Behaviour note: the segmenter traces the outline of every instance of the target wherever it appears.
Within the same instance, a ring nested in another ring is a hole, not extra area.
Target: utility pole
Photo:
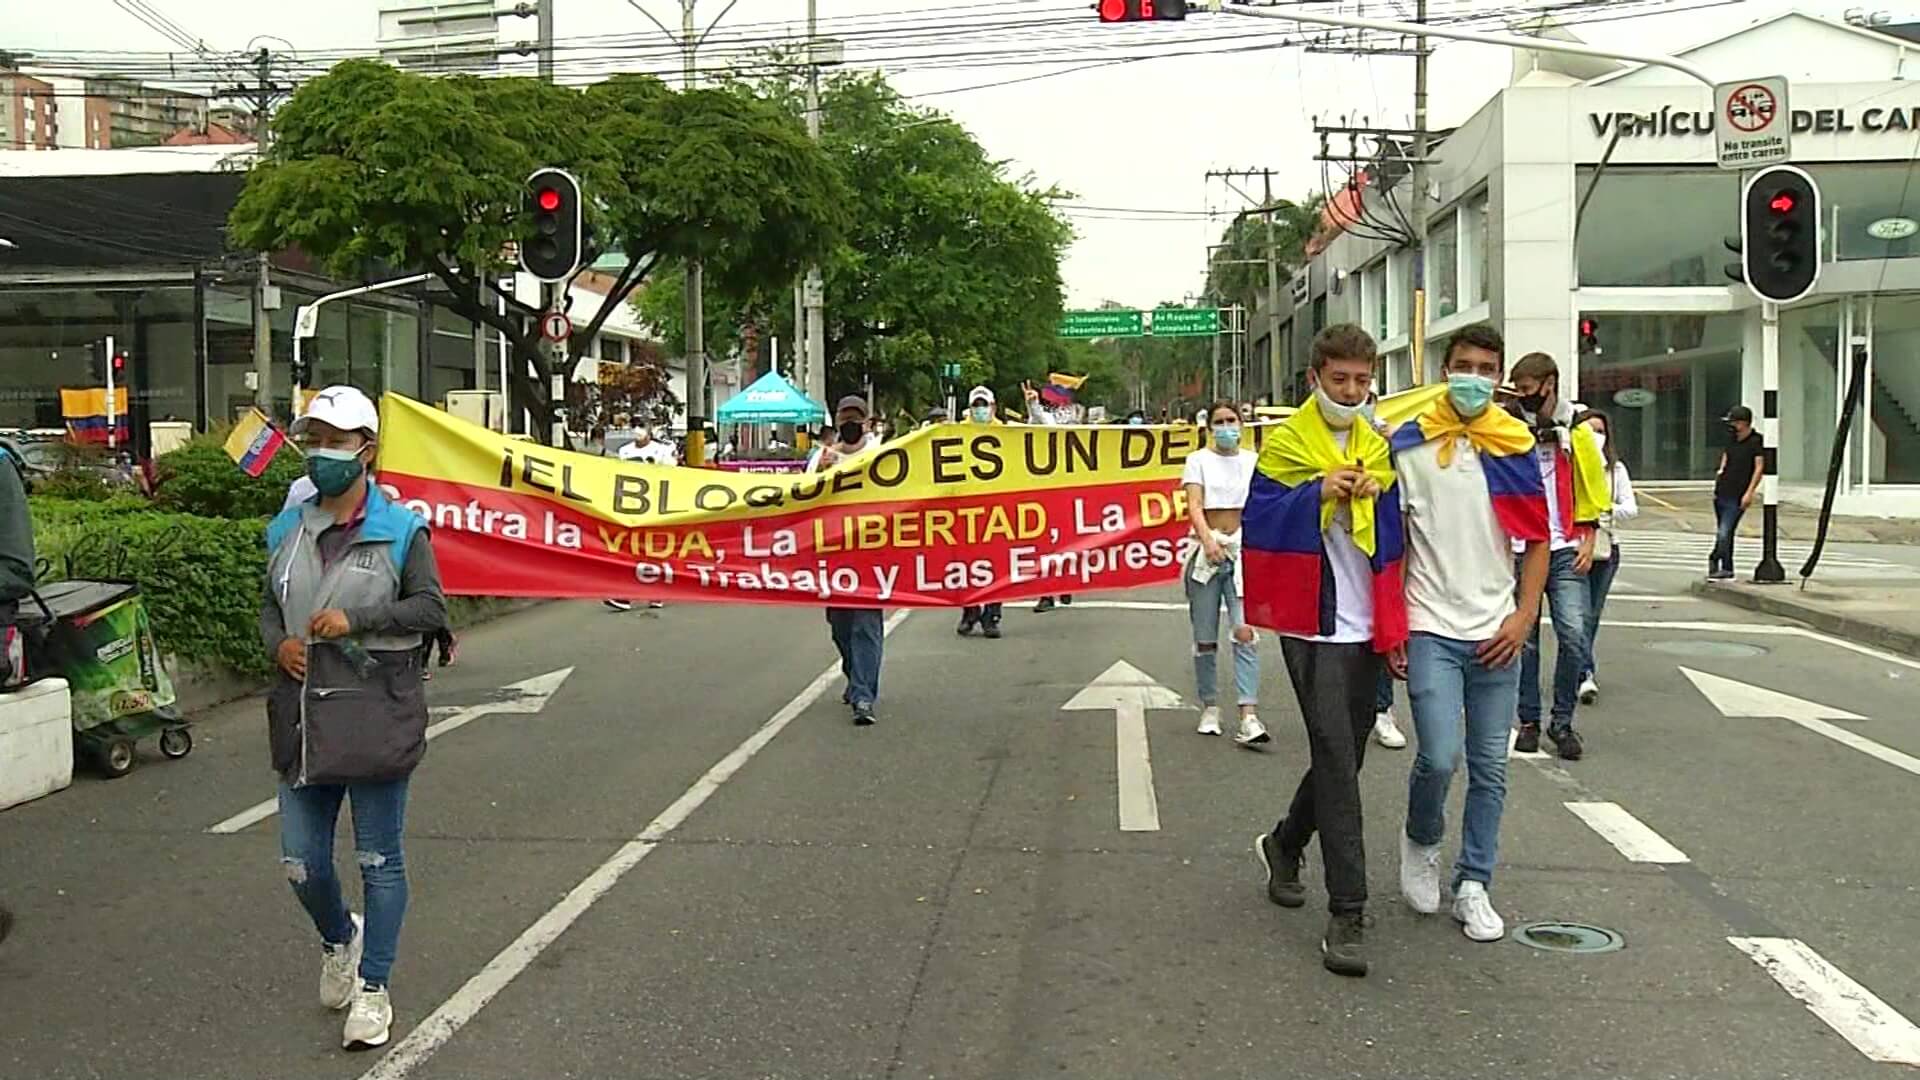
[[[272,355],[271,313],[280,307],[279,291],[270,283],[270,254],[262,251],[256,259],[256,281],[252,299],[254,334],[254,403],[264,413],[272,415],[271,363]],[[241,98],[251,103],[256,142],[260,155],[264,156],[270,144],[269,117],[271,106],[283,91],[272,79],[272,53],[263,46],[255,55],[252,66],[255,79],[254,85],[229,87],[218,92],[216,96]],[[291,403],[294,414],[298,415],[300,403],[296,400]]]
[[[807,370],[807,393],[816,401],[827,403],[827,363],[824,322],[824,280],[818,263],[808,268],[803,288],[808,365]],[[809,136],[817,143],[821,137],[821,113],[819,93],[820,60],[817,33],[817,0],[807,0],[807,50],[808,54],[807,125]]]
[[[549,414],[554,418],[550,445],[566,446],[564,413],[565,399],[565,381],[569,373],[564,370],[568,347],[565,341],[544,343],[551,372],[545,392],[549,395]],[[539,79],[550,83],[554,81],[554,0],[536,0],[537,45],[536,60]],[[560,286],[554,282],[541,281],[539,287],[540,311],[544,313],[565,308],[564,295]]]
[[[1274,217],[1275,205],[1272,189],[1273,171],[1269,168],[1233,170],[1209,170],[1204,175],[1207,180],[1219,178],[1250,204],[1257,201],[1234,184],[1236,180],[1260,178],[1263,186],[1258,208],[1266,217],[1266,252],[1262,261],[1267,269],[1266,323],[1268,332],[1269,381],[1277,394],[1282,380],[1282,351],[1279,333],[1280,319],[1278,307],[1279,285],[1279,265]],[[1236,400],[1242,396],[1242,377],[1232,379],[1232,395]],[[1236,362],[1235,371],[1244,372],[1244,368]],[[1250,364],[1250,341],[1246,356]]]
[[[537,65],[538,77],[543,81],[552,82],[554,77],[554,17],[553,0],[537,0],[536,8],[537,38]]]
[[[687,371],[687,427],[686,460],[688,465],[697,467],[705,465],[705,414],[708,410],[709,378],[704,336],[703,265],[699,259],[689,261],[685,271],[684,302],[685,343]],[[696,35],[695,0],[681,0],[681,39],[683,55],[683,92],[693,90],[696,80],[696,56],[699,40]]]
[[[1425,263],[1427,246],[1428,224],[1425,201],[1428,178],[1428,38],[1423,34],[1416,37],[1415,45],[1413,162],[1411,169],[1411,194],[1408,208],[1413,220],[1414,242],[1411,255],[1412,293],[1409,353],[1412,380],[1416,386],[1427,382],[1425,367],[1426,315]],[[1425,26],[1428,16],[1428,0],[1417,0],[1415,23]]]

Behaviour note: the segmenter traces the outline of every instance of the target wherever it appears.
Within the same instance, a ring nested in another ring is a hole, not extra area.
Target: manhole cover
[[[1563,922],[1540,922],[1524,925],[1514,932],[1514,937],[1521,943],[1537,949],[1559,952],[1594,953],[1615,951],[1624,947],[1624,938],[1615,931],[1589,925]]]
[[[1767,650],[1762,647],[1739,642],[1708,640],[1658,640],[1644,643],[1644,648],[1678,656],[1705,658],[1745,658],[1765,655]]]

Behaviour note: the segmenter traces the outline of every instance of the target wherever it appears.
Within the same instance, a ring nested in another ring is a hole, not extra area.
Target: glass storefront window
[[[194,289],[190,286],[136,287],[120,289],[11,289],[0,293],[0,427],[65,433],[60,390],[104,386],[104,371],[96,372],[91,347],[111,334],[116,351],[126,354],[126,365],[116,376],[117,385],[124,383],[135,430],[157,419],[197,419],[194,403],[197,344],[194,321]],[[144,432],[136,430],[135,438],[144,444]]]
[[[1467,275],[1465,283],[1465,306],[1470,307],[1489,300],[1490,232],[1487,197],[1483,195],[1471,201],[1462,211],[1465,225],[1464,242],[1465,250],[1463,260]]]
[[[1366,271],[1364,278],[1364,292],[1368,309],[1368,331],[1378,340],[1384,340],[1389,336],[1387,332],[1388,321],[1387,277],[1384,264]]]
[[[449,391],[475,388],[475,350],[473,342],[473,325],[455,313],[437,306],[432,309],[427,396],[428,400],[436,403],[444,400]],[[498,382],[499,355],[498,336],[488,331],[486,338],[487,371],[492,382]]]
[[[1712,478],[1727,437],[1719,418],[1741,399],[1742,314],[1582,313],[1580,317],[1595,319],[1602,352],[1581,358],[1579,392],[1582,403],[1606,410],[1614,421],[1614,446],[1635,478],[1651,480],[1695,480]],[[1746,402],[1758,415],[1760,402]]]
[[[1868,474],[1875,484],[1920,484],[1920,369],[1911,362],[1920,352],[1920,295],[1881,296],[1872,301],[1872,422],[1869,432],[1872,471]]]
[[[1459,236],[1453,213],[1449,213],[1441,220],[1432,225],[1428,240],[1429,248],[1426,263],[1429,291],[1430,319],[1443,318],[1460,310],[1459,273]]]
[[[1825,483],[1835,428],[1839,375],[1836,359],[1841,335],[1841,303],[1834,301],[1812,305],[1799,305],[1780,312],[1780,415],[1783,420],[1778,470],[1782,480],[1791,483]],[[1755,402],[1756,417],[1762,411]]]
[[[1898,235],[1920,223],[1920,184],[1908,184],[1909,163],[1901,162],[1831,164],[1805,166],[1820,186],[1825,228],[1831,233],[1829,257],[1839,261],[1920,256],[1920,231],[1908,236]],[[1882,239],[1876,232],[1894,238]]]
[[[1592,166],[1578,169],[1577,195],[1592,194],[1578,228],[1578,277],[1580,285],[1609,287],[1726,285],[1722,265],[1733,257],[1725,252],[1723,237],[1738,232],[1739,174],[1710,167],[1678,169],[1611,166],[1595,181]]]

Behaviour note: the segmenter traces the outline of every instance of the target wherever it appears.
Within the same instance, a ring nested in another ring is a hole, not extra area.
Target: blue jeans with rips
[[[1235,562],[1231,559],[1219,565],[1212,577],[1205,583],[1194,582],[1188,574],[1183,577],[1193,634],[1197,694],[1203,706],[1218,705],[1218,683],[1217,664],[1220,616],[1224,606],[1230,634],[1245,623],[1244,606],[1234,584]],[[1235,640],[1233,644],[1235,687],[1239,705],[1258,705],[1259,657],[1256,643]]]
[[[1550,728],[1555,731],[1571,730],[1578,699],[1578,686],[1588,664],[1587,621],[1589,586],[1586,576],[1575,571],[1577,551],[1570,547],[1551,552],[1544,596],[1545,606],[1549,609],[1556,638],[1556,661],[1553,678]],[[1521,723],[1538,725],[1541,719],[1540,660],[1540,627],[1537,619],[1522,656],[1518,713]]]
[[[356,856],[363,884],[365,913],[364,944],[359,975],[368,984],[384,987],[388,982],[409,897],[402,838],[409,780],[295,787],[282,783],[279,789],[283,865],[295,895],[307,911],[325,945],[349,944],[353,929],[332,856],[336,823],[342,801],[350,799]]]
[[[1509,733],[1517,695],[1518,664],[1498,669],[1486,667],[1475,654],[1478,643],[1415,631],[1408,640],[1408,693],[1418,746],[1409,778],[1409,796],[1405,833],[1416,845],[1435,846],[1445,839],[1445,803],[1453,775],[1463,756],[1469,779],[1463,811],[1462,841],[1452,880],[1455,887],[1467,879],[1491,885],[1505,800]]]

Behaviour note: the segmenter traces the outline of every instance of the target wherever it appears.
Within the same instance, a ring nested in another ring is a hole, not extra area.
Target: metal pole
[[[808,267],[804,290],[808,363],[808,391],[818,402],[827,402],[827,363],[824,323],[824,282],[820,267],[816,264]],[[809,136],[817,143],[821,136],[821,111],[819,93],[819,64],[817,30],[817,0],[808,0],[807,11],[808,84],[807,89],[807,125]]]
[[[1753,581],[1762,585],[1785,582],[1784,569],[1778,558],[1778,496],[1777,451],[1779,439],[1778,401],[1779,393],[1779,305],[1772,302],[1763,302],[1761,306],[1762,324],[1762,369],[1763,413],[1760,425],[1764,460],[1762,486],[1763,510],[1763,551],[1761,561],[1755,568]]]
[[[115,374],[115,339],[111,334],[105,337],[106,349],[106,369],[105,373],[106,389],[107,443],[109,450],[117,448],[117,404],[115,398],[116,379]]]
[[[696,467],[704,466],[706,457],[704,434],[708,399],[708,370],[704,336],[703,264],[698,260],[693,260],[686,266],[684,295],[687,378],[687,421],[686,464]],[[695,0],[681,0],[681,39],[683,54],[683,92],[693,90],[696,80],[696,54],[698,43],[695,20]]]
[[[1411,319],[1409,327],[1409,355],[1414,385],[1425,384],[1426,302],[1425,282],[1428,221],[1424,203],[1428,177],[1428,44],[1425,35],[1418,35],[1415,47],[1413,164],[1410,179],[1409,211],[1413,218],[1414,243],[1411,252]],[[1416,22],[1424,27],[1427,19],[1427,0],[1417,0]]]
[[[272,400],[271,387],[271,323],[269,254],[263,251],[258,254],[256,287],[254,301],[254,366],[256,375],[255,404],[264,413],[271,415]],[[255,63],[258,83],[254,114],[255,136],[262,154],[268,149],[270,138],[268,109],[271,84],[271,53],[263,47],[256,56]]]
[[[1272,169],[1262,169],[1267,239],[1265,262],[1267,275],[1267,317],[1270,381],[1277,384],[1281,376],[1280,370],[1282,353],[1279,332],[1280,319],[1278,309],[1278,266],[1274,217],[1274,203],[1272,191]],[[1243,397],[1241,386],[1244,380],[1244,373],[1242,378],[1235,380],[1234,397],[1237,402]]]
[[[537,69],[539,78],[549,82],[553,81],[554,71],[553,43],[554,39],[554,0],[537,0],[536,9],[537,35]]]
[[[1230,326],[1219,327],[1212,339],[1211,358],[1211,400],[1221,400],[1221,368],[1222,334],[1231,332]],[[1231,318],[1231,309],[1222,313]]]

